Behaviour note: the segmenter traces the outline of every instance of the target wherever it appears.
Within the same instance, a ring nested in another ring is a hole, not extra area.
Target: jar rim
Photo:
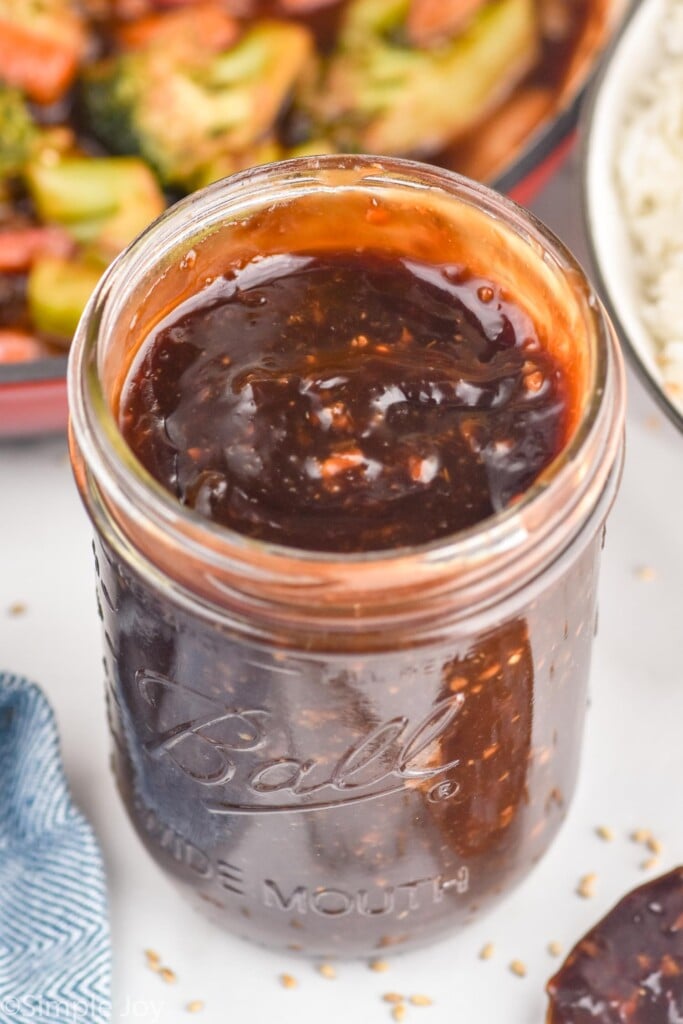
[[[251,583],[273,577],[304,585],[317,571],[347,587],[351,572],[374,578],[373,590],[389,567],[400,564],[403,573],[418,569],[420,576],[439,576],[456,567],[463,582],[479,575],[493,552],[505,566],[531,541],[532,526],[547,534],[568,516],[571,508],[580,508],[575,532],[599,500],[620,450],[624,415],[624,369],[614,332],[597,295],[580,264],[560,239],[531,213],[492,189],[447,170],[405,159],[370,156],[327,155],[289,160],[244,171],[215,183],[175,204],[151,225],[109,266],[91,299],[78,328],[69,359],[68,382],[72,442],[84,464],[88,475],[107,502],[122,502],[133,517],[143,512],[159,529],[168,530],[218,567],[250,573],[255,561],[259,565]],[[513,230],[543,259],[553,261],[564,274],[570,275],[589,319],[592,352],[589,395],[570,439],[516,503],[463,530],[411,547],[343,554],[287,546],[249,537],[213,521],[182,505],[143,468],[122,436],[102,386],[99,345],[111,305],[150,254],[161,249],[160,236],[178,247],[177,227],[184,224],[187,239],[201,237],[199,226],[207,212],[225,210],[226,201],[247,202],[260,192],[259,206],[287,194],[293,186],[322,192],[329,173],[346,173],[357,188],[373,185],[438,190],[442,195],[476,207]],[[592,463],[604,465],[604,473],[587,472],[576,464],[589,452]]]

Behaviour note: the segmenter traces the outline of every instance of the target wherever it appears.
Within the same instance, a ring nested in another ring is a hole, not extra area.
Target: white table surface
[[[569,947],[622,893],[648,876],[641,866],[648,854],[627,837],[635,827],[649,827],[663,844],[662,871],[683,861],[682,773],[683,769],[683,440],[664,420],[634,378],[630,377],[627,460],[622,487],[609,524],[600,588],[600,628],[594,652],[590,707],[579,790],[558,842],[533,874],[500,908],[462,934],[421,952],[394,958],[387,973],[375,973],[362,963],[338,963],[336,980],[323,978],[312,964],[293,955],[266,952],[225,935],[193,913],[149,858],[128,824],[110,776],[89,525],[72,482],[63,438],[0,445],[0,667],[31,677],[43,686],[57,710],[67,772],[77,801],[92,821],[102,843],[109,880],[114,956],[115,1020],[170,1024],[187,1019],[186,1002],[201,998],[207,1005],[194,1019],[205,1024],[314,1024],[371,1024],[390,1020],[390,1007],[379,998],[387,991],[428,994],[435,1002],[431,1008],[410,1008],[405,1021],[438,1024],[541,1024],[545,1010],[544,984],[558,963],[546,951],[550,939]],[[537,200],[536,209],[581,256],[583,251],[576,197],[566,173]],[[143,948],[153,947],[179,976],[175,985],[165,984],[145,966]],[[574,892],[581,874],[597,873],[595,898],[583,900]],[[516,957],[527,964],[527,977],[514,977],[507,965]],[[298,988],[285,991],[277,980],[282,971],[297,977]],[[593,830],[602,823],[615,830],[613,842],[600,841]],[[477,953],[488,940],[496,944],[494,957],[484,963]],[[16,601],[27,605],[24,615],[8,614]],[[649,568],[650,581],[637,571]]]

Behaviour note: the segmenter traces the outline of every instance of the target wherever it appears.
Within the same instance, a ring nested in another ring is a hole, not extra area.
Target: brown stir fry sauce
[[[543,346],[529,317],[491,281],[473,277],[465,268],[389,258],[374,252],[282,255],[259,258],[224,277],[172,313],[144,343],[122,396],[120,418],[126,440],[149,472],[185,505],[246,535],[300,548],[338,552],[382,550],[430,541],[462,530],[501,510],[529,487],[565,443],[567,430],[567,381],[559,365]]]
[[[675,1024],[683,1020],[683,868],[679,867],[668,874],[651,881],[629,893],[579,942],[548,986],[550,1001],[547,1024]]]

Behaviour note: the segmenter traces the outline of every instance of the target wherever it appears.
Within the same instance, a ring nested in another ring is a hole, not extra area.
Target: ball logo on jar
[[[284,755],[268,756],[274,714],[263,708],[227,707],[215,699],[156,672],[142,670],[137,673],[138,690],[148,704],[157,705],[160,693],[174,696],[173,707],[177,721],[145,744],[146,753],[154,759],[168,758],[183,773],[208,791],[202,803],[212,815],[319,810],[385,797],[411,787],[427,788],[429,801],[440,802],[455,797],[460,789],[457,779],[444,777],[459,766],[459,759],[443,760],[441,740],[452,730],[466,697],[460,692],[437,702],[420,721],[412,724],[407,716],[397,716],[373,726],[330,761],[327,753],[309,757]],[[183,715],[183,696],[192,700],[193,717]],[[221,786],[228,791],[220,796],[215,791]],[[231,798],[231,788],[241,796]]]

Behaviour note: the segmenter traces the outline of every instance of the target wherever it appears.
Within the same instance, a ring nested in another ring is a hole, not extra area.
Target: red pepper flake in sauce
[[[574,947],[560,970],[548,983],[547,989],[550,1000],[547,1024],[679,1024],[683,1019],[683,866],[631,891]]]
[[[371,251],[274,254],[232,269],[187,305],[181,305],[144,341],[122,395],[119,414],[123,434],[146,469],[184,504],[210,519],[249,536],[302,549],[343,553],[384,550],[433,541],[477,524],[521,497],[568,440],[571,381],[540,338],[529,316],[494,282],[477,277],[461,266],[436,265]],[[482,684],[502,671],[498,663],[482,673]],[[368,216],[384,217],[384,209],[372,206]]]

